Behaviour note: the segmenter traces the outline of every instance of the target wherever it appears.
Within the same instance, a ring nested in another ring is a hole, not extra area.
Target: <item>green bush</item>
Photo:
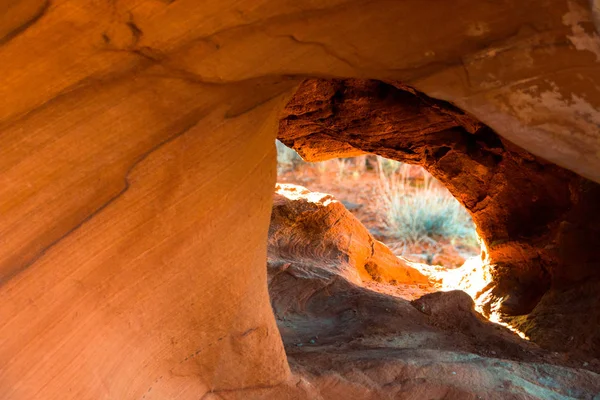
[[[390,167],[388,159],[385,164],[379,161],[380,191],[378,205],[383,209],[384,213],[387,235],[392,236],[408,244],[417,244],[425,241],[436,242],[442,239],[447,239],[452,241],[459,240],[468,245],[477,246],[477,233],[470,216],[461,204],[429,174],[425,172],[417,179],[411,175],[411,166],[399,163],[398,167]]]

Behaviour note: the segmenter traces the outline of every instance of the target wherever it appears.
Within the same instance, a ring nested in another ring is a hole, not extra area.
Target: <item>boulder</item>
[[[363,281],[369,282],[373,281],[396,284],[421,284],[428,285],[428,278],[411,266],[409,262],[402,258],[396,257],[388,247],[375,239],[355,216],[347,210],[345,206],[331,195],[310,191],[302,186],[290,184],[277,184],[274,197],[268,243],[268,262],[272,264],[305,264],[316,265],[333,273],[360,285]]]

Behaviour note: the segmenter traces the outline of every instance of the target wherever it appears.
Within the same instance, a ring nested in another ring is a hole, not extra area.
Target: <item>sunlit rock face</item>
[[[3,130],[0,161],[3,179],[0,214],[3,245],[0,250],[0,316],[0,399],[79,399],[198,398],[199,393],[245,386],[270,385],[286,380],[289,371],[268,300],[265,268],[267,231],[275,176],[273,138],[277,110],[285,104],[279,97],[255,107],[230,101],[237,89],[231,86],[209,87],[176,79],[142,76],[112,84],[107,92],[92,90],[78,101],[63,97]]]
[[[266,242],[275,176],[274,142],[279,114],[296,85],[309,76],[354,77],[404,82],[435,98],[451,101],[524,149],[589,178],[600,182],[598,128],[599,91],[598,40],[587,1],[552,0],[488,2],[460,0],[432,5],[418,1],[370,2],[326,1],[213,0],[66,1],[20,0],[0,3],[0,332],[0,399],[190,399],[207,398],[246,387],[263,387],[285,381],[289,376],[286,359],[269,304],[265,273]]]
[[[448,188],[471,214],[486,248],[482,257],[491,267],[493,281],[478,294],[486,314],[495,311],[512,316],[529,314],[549,290],[569,288],[582,282],[600,279],[600,255],[596,250],[600,245],[600,214],[594,211],[594,205],[600,204],[600,185],[533,155],[500,136],[468,114],[447,103],[432,99],[402,84],[367,80],[334,80],[312,79],[304,82],[285,109],[278,136],[279,140],[294,148],[307,160],[318,161],[334,157],[346,157],[366,152],[423,166]],[[600,351],[595,343],[595,328],[579,330],[575,335],[582,349]],[[597,296],[587,294],[588,305],[597,304]],[[573,321],[565,321],[564,332],[571,332]],[[556,334],[555,343],[563,343],[564,334]],[[552,303],[560,302],[560,296],[551,295]],[[533,338],[539,336],[539,329],[533,329]],[[543,341],[548,344],[550,334],[546,333]],[[599,313],[590,310],[593,319]],[[540,310],[539,322],[545,318]],[[536,324],[524,324],[530,328]]]
[[[342,276],[350,281],[360,285],[363,280],[397,284],[427,284],[429,279],[403,259],[396,257],[389,248],[372,237],[366,228],[339,202],[331,195],[310,191],[300,185],[278,184],[276,188],[268,240],[268,260],[270,264],[284,265],[289,264],[303,264],[318,265],[320,269],[330,270],[332,274]]]

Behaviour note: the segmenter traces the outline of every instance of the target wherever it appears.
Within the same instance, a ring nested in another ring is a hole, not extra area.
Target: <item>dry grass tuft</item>
[[[473,223],[470,216],[461,204],[441,185],[428,173],[420,168],[409,165],[388,160],[378,157],[379,189],[377,204],[382,211],[383,221],[388,236],[398,239],[399,243],[405,246],[412,246],[422,244],[432,245],[442,240],[459,241],[468,245],[477,246],[478,237]]]

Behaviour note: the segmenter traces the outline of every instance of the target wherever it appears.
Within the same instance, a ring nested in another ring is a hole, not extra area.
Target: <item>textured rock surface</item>
[[[211,103],[220,96],[224,103],[232,94],[227,86],[210,88],[177,80],[150,77],[116,84],[113,97],[96,93],[59,118],[47,114],[46,108],[28,118],[48,128],[16,125],[3,131],[2,169],[7,185],[2,186],[2,229],[0,309],[0,388],[1,399],[72,399],[196,398],[207,390],[274,384],[286,378],[288,369],[269,305],[264,265],[272,189],[275,179],[272,132],[276,125],[271,109],[284,104],[278,99],[242,114],[237,105],[217,106]],[[227,193],[227,201],[217,201],[214,194]],[[179,106],[191,110],[188,116],[179,115]],[[86,127],[68,128],[78,121]],[[263,268],[247,268],[259,262]],[[233,112],[236,118],[223,118]],[[246,139],[237,140],[232,132]]]
[[[581,369],[582,360],[567,360],[545,351],[502,328],[487,321],[473,310],[473,301],[466,293],[459,291],[432,293],[412,302],[371,291],[359,286],[321,264],[306,260],[294,264],[269,263],[269,289],[274,310],[292,368],[296,375],[295,383],[280,386],[277,392],[245,392],[257,398],[283,398],[335,400],[348,398],[357,399],[557,399],[564,398],[593,399],[600,389],[600,377],[597,373]],[[591,369],[600,369],[600,363],[596,361],[586,366]],[[227,399],[240,398],[223,396]]]
[[[385,245],[374,239],[365,227],[339,202],[332,196],[327,194],[312,192],[301,186],[288,184],[277,184],[268,238],[268,261],[279,265],[288,264],[311,264],[328,270],[335,275],[339,275],[359,285],[363,280],[397,284],[428,284],[428,278],[412,267],[408,263],[394,255]],[[297,296],[290,295],[288,300],[293,301]]]
[[[595,180],[600,180],[598,125],[598,40],[587,1],[553,0],[486,2],[464,0],[428,5],[420,1],[257,1],[137,0],[116,2],[19,0],[0,2],[0,280],[0,399],[197,399],[212,391],[274,384],[288,379],[287,364],[268,304],[264,267],[266,239],[275,169],[273,144],[278,113],[285,103],[278,95],[290,90],[296,75],[358,77],[406,82],[435,97],[450,100],[522,147]]]
[[[558,290],[600,280],[600,255],[596,250],[600,245],[600,214],[593,210],[600,202],[600,185],[538,158],[495,134],[492,130],[448,104],[431,99],[407,87],[368,80],[324,80],[314,79],[305,81],[286,108],[286,115],[280,123],[279,139],[295,149],[308,160],[322,160],[327,158],[351,155],[361,151],[378,154],[393,159],[422,165],[444,184],[469,211],[487,248],[484,258],[491,264],[494,281],[485,291],[488,313],[492,307],[507,315],[529,314],[548,290]],[[600,326],[594,316],[593,330],[584,329],[575,334],[581,343],[589,343],[589,335]],[[588,299],[591,315],[596,316],[597,296],[591,296],[587,289],[580,294]],[[568,331],[573,325],[573,321],[565,319],[554,329]],[[535,339],[539,334],[539,329],[527,329]],[[555,308],[560,297],[550,294]],[[554,339],[556,344],[563,344],[563,334]],[[542,312],[538,319],[541,324],[545,317]],[[582,319],[580,324],[588,327],[588,321]],[[547,331],[545,344],[551,335]]]

